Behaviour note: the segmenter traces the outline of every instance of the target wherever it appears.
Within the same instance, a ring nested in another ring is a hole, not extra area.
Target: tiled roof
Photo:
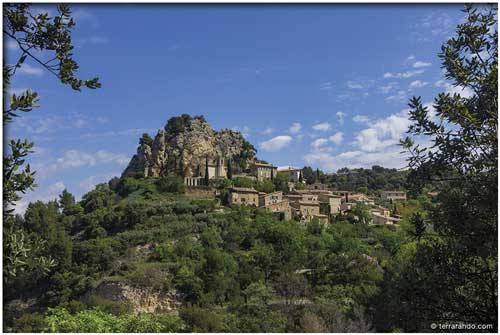
[[[255,193],[259,193],[259,192],[252,188],[233,187],[232,186],[231,191],[238,192]]]

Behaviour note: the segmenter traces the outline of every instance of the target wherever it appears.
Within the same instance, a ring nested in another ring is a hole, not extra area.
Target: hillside
[[[14,331],[53,329],[60,331],[74,331],[78,321],[92,320],[78,326],[93,332],[98,322],[100,331],[191,331],[218,332],[347,331],[367,331],[376,325],[371,310],[376,304],[378,293],[384,282],[384,273],[400,252],[399,246],[405,243],[408,226],[406,219],[399,227],[356,225],[341,218],[333,225],[324,226],[314,220],[305,224],[293,219],[284,222],[265,210],[243,206],[228,207],[211,193],[187,192],[180,177],[170,176],[145,178],[137,176],[111,180],[108,184],[100,184],[78,203],[65,191],[57,202],[30,204],[24,217],[17,218],[26,229],[46,240],[48,250],[56,263],[47,274],[33,269],[13,282],[5,284],[5,327]],[[399,209],[406,215],[427,204],[427,200],[411,200]],[[146,328],[133,328],[137,322]]]

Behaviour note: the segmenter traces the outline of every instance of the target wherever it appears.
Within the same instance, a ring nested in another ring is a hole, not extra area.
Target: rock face
[[[84,300],[93,295],[112,301],[130,304],[136,314],[145,312],[148,313],[153,313],[159,311],[168,311],[177,310],[182,303],[182,296],[175,290],[165,292],[152,289],[153,288],[139,287],[134,286],[121,282],[104,282],[88,293]]]
[[[244,139],[241,133],[228,129],[224,129],[218,132],[213,129],[202,116],[191,117],[185,114],[179,117],[174,117],[170,119],[164,129],[160,129],[153,140],[146,134],[141,138],[137,153],[132,158],[128,166],[123,172],[123,176],[130,176],[138,174],[142,174],[147,177],[158,177],[171,173],[175,173],[184,177],[196,177],[204,173],[207,162],[213,164],[223,158],[225,163],[229,158],[233,163],[232,168],[237,170],[255,159],[256,149]]]

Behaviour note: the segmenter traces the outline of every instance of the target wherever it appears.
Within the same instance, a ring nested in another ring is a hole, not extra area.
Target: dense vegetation
[[[32,330],[77,331],[83,321],[88,331],[133,331],[132,325],[144,325],[134,330],[232,331],[276,332],[285,331],[365,331],[371,328],[370,307],[384,280],[384,268],[392,263],[411,228],[406,222],[400,229],[351,224],[345,221],[325,228],[317,222],[304,225],[296,221],[281,221],[265,211],[241,207],[220,207],[216,199],[190,199],[189,194],[173,193],[163,188],[164,180],[126,178],[99,185],[76,203],[70,193],[64,191],[57,201],[46,203],[38,202],[30,204],[24,216],[15,218],[24,230],[45,240],[47,244],[47,255],[53,257],[56,265],[48,274],[34,269],[5,285],[6,316],[7,328],[15,331]],[[145,313],[133,317],[133,307],[125,301],[113,301],[97,294],[95,288],[110,282],[118,282],[139,288],[180,292],[182,305],[177,313],[159,309],[154,315]],[[20,312],[17,302],[21,298],[34,303]],[[411,200],[405,207],[412,211],[425,205]]]
[[[357,168],[359,169],[340,168],[335,174],[326,174],[319,169],[314,170],[307,166],[302,169],[304,180],[307,184],[320,183],[327,184],[328,186],[337,190],[342,190],[365,193],[373,195],[377,195],[382,190],[403,190],[408,187],[407,178],[408,174],[407,170],[388,169],[380,166],[375,165],[370,169]]]
[[[410,119],[413,123],[402,146],[411,154],[408,171],[396,171],[376,166],[371,169],[342,169],[335,176],[305,167],[302,178],[308,183],[321,182],[333,187],[376,195],[381,189],[409,189],[410,199],[396,208],[404,218],[399,226],[374,226],[365,224],[363,205],[353,209],[361,220],[354,221],[340,217],[331,225],[324,226],[315,221],[305,224],[292,220],[284,222],[264,210],[238,206],[228,207],[207,193],[188,193],[180,178],[173,175],[157,178],[115,178],[87,193],[78,202],[66,189],[55,201],[31,203],[22,217],[8,210],[34,184],[34,175],[23,162],[31,147],[28,141],[13,141],[4,162],[4,302],[4,330],[19,332],[286,332],[430,331],[431,323],[460,322],[491,324],[497,330],[497,90],[498,92],[496,9],[465,7],[467,18],[458,28],[457,35],[445,44],[440,55],[447,79],[455,85],[468,88],[474,93],[468,98],[444,92],[435,99],[434,114],[415,97],[410,103]],[[37,42],[36,48],[59,46],[59,79],[77,90],[82,86],[97,88],[98,81],[81,81],[74,77],[75,64],[69,52],[70,11],[64,6],[60,7],[61,19],[49,22],[42,13],[32,17],[40,24],[29,26],[29,5],[8,5],[4,17],[13,33],[32,34],[24,43]],[[234,178],[231,184],[266,191],[288,188],[286,177],[280,173],[270,182],[258,182],[245,178]],[[4,122],[12,122],[15,110],[28,111],[34,107],[37,96],[30,91],[19,97],[14,97],[4,114]],[[430,136],[433,147],[424,149],[414,143],[419,136]],[[425,196],[428,190],[439,191],[434,201]],[[5,66],[6,80],[15,72],[13,67]],[[37,31],[47,27],[54,32],[54,37]],[[228,185],[226,181],[214,187],[221,191]],[[135,293],[126,298],[119,290]],[[182,127],[182,118],[171,127]],[[147,144],[152,139],[145,135],[142,140]]]

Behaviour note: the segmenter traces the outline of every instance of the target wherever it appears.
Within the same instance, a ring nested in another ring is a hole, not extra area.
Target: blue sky
[[[453,34],[455,26],[463,18],[462,5],[264,5],[203,5],[72,5],[77,24],[74,31],[75,57],[81,66],[80,77],[100,76],[102,89],[76,92],[60,84],[58,80],[28,61],[15,76],[12,86],[14,93],[29,87],[40,93],[41,108],[20,118],[8,129],[9,136],[26,137],[36,142],[36,151],[30,160],[38,175],[38,188],[26,197],[19,207],[24,208],[28,201],[53,199],[64,187],[79,197],[95,185],[121,173],[136,150],[140,134],[147,132],[154,136],[170,117],[185,113],[193,115],[203,114],[215,129],[230,128],[240,130],[258,150],[258,157],[280,166],[314,166],[330,172],[343,167],[370,167],[375,164],[399,168],[405,167],[405,160],[396,144],[408,126],[407,101],[413,95],[421,95],[424,102],[431,102],[438,92],[459,90],[444,81],[437,54],[442,43]],[[6,56],[11,62],[19,51],[6,39]],[[55,11],[46,5],[36,5],[41,10]]]

